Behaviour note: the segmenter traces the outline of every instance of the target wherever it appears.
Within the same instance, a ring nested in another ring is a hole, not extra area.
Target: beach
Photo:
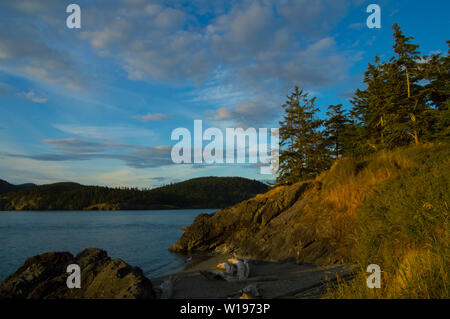
[[[247,280],[230,282],[223,280],[210,280],[200,274],[200,270],[218,271],[217,265],[226,261],[233,256],[227,255],[216,255],[207,257],[203,256],[200,260],[194,261],[184,269],[171,275],[151,279],[154,287],[158,287],[166,279],[177,277],[174,287],[172,298],[177,299],[226,299],[240,298],[242,294],[237,292],[251,284],[256,285],[262,294],[259,298],[269,299],[276,298],[320,298],[329,286],[336,282],[336,277],[348,279],[351,274],[351,269],[349,265],[320,266],[309,264],[298,264],[292,261],[278,262],[272,262],[249,260],[250,270],[250,275]]]

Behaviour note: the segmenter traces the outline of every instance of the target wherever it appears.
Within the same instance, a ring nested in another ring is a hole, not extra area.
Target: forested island
[[[0,190],[7,191],[0,195],[0,210],[127,210],[207,208],[220,208],[232,205],[267,191],[269,186],[258,181],[239,177],[202,177],[147,190],[142,190],[135,188],[113,188],[98,186],[87,186],[76,183],[57,183],[37,186],[30,184],[15,186],[4,181],[0,185],[6,185]]]
[[[36,184],[30,183],[23,184],[17,185],[12,184],[7,182],[7,181],[0,179],[0,195],[5,193],[15,191],[32,187],[36,186]]]

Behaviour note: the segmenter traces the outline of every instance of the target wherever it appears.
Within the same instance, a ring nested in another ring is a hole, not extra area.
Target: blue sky
[[[239,176],[270,181],[274,176],[260,174],[256,165],[176,165],[171,163],[170,149],[177,142],[170,140],[171,131],[180,126],[193,130],[194,119],[203,120],[203,127],[276,127],[281,115],[281,104],[294,85],[298,85],[317,97],[317,105],[323,114],[329,104],[343,103],[348,106],[348,99],[360,83],[366,67],[376,54],[387,59],[392,56],[392,23],[398,22],[406,35],[413,35],[423,55],[439,52],[446,54],[450,27],[448,1],[361,1],[320,0],[278,1],[272,0],[250,1],[155,1],[125,0],[113,1],[12,0],[0,2],[0,177],[13,183],[34,182],[39,184],[62,181],[101,185],[151,187],[201,176]],[[81,6],[82,28],[78,30],[66,28],[66,6],[72,2]],[[371,2],[381,6],[381,29],[368,29],[365,23],[368,16],[365,9]]]

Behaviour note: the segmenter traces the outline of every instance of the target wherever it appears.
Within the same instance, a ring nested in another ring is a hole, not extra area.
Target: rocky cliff
[[[437,175],[428,176],[431,169],[441,174],[446,171],[445,157],[449,155],[447,145],[431,145],[401,149],[391,152],[379,152],[366,159],[357,160],[350,158],[344,158],[337,161],[332,168],[313,180],[275,188],[266,193],[213,213],[199,215],[190,226],[183,227],[184,234],[169,250],[184,253],[212,251],[219,253],[236,253],[242,257],[277,261],[294,258],[297,262],[322,264],[351,263],[364,255],[368,248],[361,248],[361,238],[367,238],[367,234],[372,234],[368,226],[384,225],[386,221],[412,211],[423,211],[423,214],[428,214],[424,207],[433,202],[433,207],[439,207],[439,189],[431,187],[429,194],[425,199],[423,193],[413,197],[414,190],[404,189],[422,184],[422,174],[432,183],[441,182],[445,186],[445,178]],[[377,221],[360,222],[368,218],[381,201],[387,202],[379,209],[390,217],[381,216]],[[408,224],[415,219],[405,218],[406,228],[418,226]],[[406,198],[400,202],[397,198],[402,191]],[[414,201],[414,208],[407,206],[412,202],[412,198],[422,198]],[[369,247],[378,235],[366,241]],[[399,207],[394,209],[392,203],[396,203]]]
[[[131,266],[120,259],[110,259],[105,250],[90,248],[84,250],[75,256],[67,252],[54,252],[46,253],[29,258],[25,262],[16,272],[5,279],[0,285],[0,298],[58,299],[104,299],[116,299],[155,298],[150,280],[146,278],[140,268]],[[81,288],[67,288],[66,281],[69,275],[66,270],[69,264],[78,264],[81,269]]]
[[[212,214],[200,214],[190,226],[184,228],[185,232],[182,236],[169,250],[183,253],[213,251],[219,253],[234,253],[251,258],[275,261],[293,258],[299,262],[332,263],[339,261],[339,257],[328,240],[320,235],[314,216],[308,208],[321,186],[320,182],[305,182],[287,186],[282,186],[231,207],[223,209]]]

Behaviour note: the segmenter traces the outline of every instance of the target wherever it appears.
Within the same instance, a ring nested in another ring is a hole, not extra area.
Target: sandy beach
[[[200,274],[200,270],[218,271],[217,266],[233,256],[226,255],[215,255],[217,256],[204,257],[187,265],[185,269],[177,273],[159,278],[151,278],[154,287],[158,287],[162,282],[170,277],[178,277],[174,287],[172,298],[177,299],[218,299],[241,298],[240,290],[251,284],[257,285],[261,293],[261,298],[269,299],[278,298],[320,298],[331,283],[335,281],[337,277],[347,278],[351,275],[350,266],[333,266],[321,267],[310,264],[297,264],[293,261],[279,262],[270,262],[249,260],[250,268],[250,277],[244,281],[229,282],[224,280],[211,280]]]

